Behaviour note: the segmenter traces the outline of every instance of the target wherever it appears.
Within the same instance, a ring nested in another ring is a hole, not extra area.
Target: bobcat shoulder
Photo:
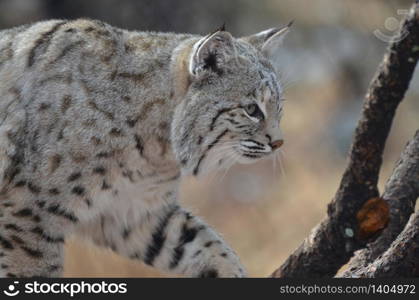
[[[146,263],[162,270],[191,276],[212,277],[243,277],[245,272],[235,253],[212,228],[180,206],[178,202],[179,181],[185,176],[199,176],[211,170],[228,167],[235,162],[248,163],[273,154],[282,143],[278,125],[282,112],[282,89],[271,61],[282,38],[289,28],[271,29],[249,37],[235,38],[228,32],[222,29],[205,36],[148,32],[132,32],[113,27],[100,21],[80,19],[72,21],[52,20],[0,31],[0,275],[10,277],[43,276],[58,276],[62,274],[63,243],[68,234],[77,233],[120,254]]]

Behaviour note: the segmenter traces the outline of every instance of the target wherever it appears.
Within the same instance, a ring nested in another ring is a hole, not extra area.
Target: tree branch
[[[379,237],[365,248],[356,252],[355,256],[352,258],[349,269],[340,276],[345,277],[352,277],[359,269],[364,268],[374,261],[377,257],[385,252],[403,229],[414,211],[416,201],[419,196],[419,129],[413,139],[409,142],[401,156],[391,176],[386,185],[384,194],[382,198],[387,202],[390,209],[390,221],[386,228]]]
[[[352,272],[346,272],[346,277],[363,277],[374,278],[415,277],[419,277],[419,261],[418,257],[419,251],[419,212],[414,213],[416,214],[411,215],[410,219],[405,228],[402,232],[383,255],[378,257],[374,262],[367,266]]]
[[[273,277],[322,277],[335,275],[338,269],[350,259],[354,251],[365,246],[366,241],[360,238],[358,232],[357,213],[368,200],[379,196],[377,184],[384,146],[398,105],[402,100],[411,80],[419,55],[418,47],[419,35],[419,4],[416,0],[408,16],[404,21],[399,34],[392,42],[374,78],[371,83],[365,98],[361,117],[357,125],[352,145],[349,154],[349,161],[336,195],[328,207],[328,215],[310,234],[293,254],[286,260],[282,266],[273,273]]]

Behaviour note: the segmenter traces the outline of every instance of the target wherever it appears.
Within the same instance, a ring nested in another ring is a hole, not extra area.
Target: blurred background
[[[236,37],[250,34],[295,20],[292,30],[285,41],[277,62],[287,102],[282,123],[285,140],[280,161],[266,160],[253,165],[235,166],[225,173],[213,174],[202,180],[185,179],[182,188],[182,202],[191,210],[205,219],[219,231],[238,253],[251,276],[263,277],[275,270],[302,241],[313,227],[325,216],[327,204],[335,193],[345,166],[346,156],[367,87],[388,45],[388,40],[398,29],[402,18],[413,1],[347,0],[257,0],[202,0],[198,1],[180,0],[61,0],[0,0],[0,29],[51,18],[72,18],[85,17],[99,19],[124,29],[198,33],[207,34],[226,21],[227,29]],[[114,276],[147,277],[166,276],[142,264],[119,257],[107,250],[99,249],[73,237],[66,245],[65,276]],[[417,70],[405,99],[399,109],[386,148],[380,183],[381,191],[400,153],[419,125],[419,78]]]

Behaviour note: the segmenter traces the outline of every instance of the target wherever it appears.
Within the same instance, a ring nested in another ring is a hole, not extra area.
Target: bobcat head
[[[279,50],[281,42],[289,29],[289,25],[280,29],[270,29],[248,37],[235,38],[223,28],[202,38],[185,42],[175,50],[172,61],[174,96],[179,102],[173,119],[171,136],[175,153],[182,167],[183,173],[196,175],[204,173],[215,168],[226,167],[236,162],[249,163],[268,156],[275,152],[283,143],[280,131],[280,123],[283,105],[282,95],[283,91],[272,63]]]

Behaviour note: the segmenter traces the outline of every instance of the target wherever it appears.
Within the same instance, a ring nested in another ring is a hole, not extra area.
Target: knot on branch
[[[374,236],[387,226],[389,219],[389,212],[390,212],[388,203],[379,197],[375,197],[368,200],[357,213],[356,216],[358,224],[358,238],[361,239],[366,240]]]

